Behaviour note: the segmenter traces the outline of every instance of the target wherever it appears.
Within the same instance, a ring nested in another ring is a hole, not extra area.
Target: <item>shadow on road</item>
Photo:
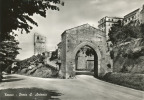
[[[16,78],[18,77],[12,76],[4,76],[3,79],[7,79]]]
[[[8,89],[0,90],[0,100],[61,100],[57,97],[60,96],[63,94],[56,92],[58,91],[52,90],[45,90],[37,88],[20,88],[16,89]]]
[[[23,80],[24,79],[6,79],[1,82],[10,82]]]
[[[23,80],[24,79],[13,76],[4,76],[2,82],[11,82]]]

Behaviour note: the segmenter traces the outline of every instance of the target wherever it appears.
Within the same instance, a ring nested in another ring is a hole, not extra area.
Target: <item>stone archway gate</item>
[[[108,48],[107,50],[106,38],[105,33],[99,30],[94,27],[93,27],[88,24],[86,24],[76,27],[67,30],[62,33],[61,38],[62,39],[60,49],[59,47],[60,57],[61,63],[60,72],[59,74],[64,78],[68,78],[69,76],[73,76],[73,75],[75,71],[75,57],[77,52],[80,48],[84,46],[88,46],[92,48],[96,53],[98,57],[98,77],[101,77],[107,73],[112,71],[112,67],[110,68],[106,65],[110,64],[110,57],[108,53],[107,52]]]

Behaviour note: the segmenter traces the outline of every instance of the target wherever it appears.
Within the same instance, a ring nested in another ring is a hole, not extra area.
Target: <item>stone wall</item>
[[[61,66],[60,69],[61,69],[60,72],[59,72],[62,78],[65,78],[66,74],[66,34],[62,34],[61,47],[60,49],[59,47],[60,51],[59,49],[60,53]]]

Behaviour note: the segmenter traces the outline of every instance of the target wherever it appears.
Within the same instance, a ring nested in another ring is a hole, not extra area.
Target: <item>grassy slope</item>
[[[107,73],[103,78],[102,80],[104,80],[108,82],[124,86],[129,87],[135,89],[141,90],[144,91],[144,74],[138,74],[124,73]]]

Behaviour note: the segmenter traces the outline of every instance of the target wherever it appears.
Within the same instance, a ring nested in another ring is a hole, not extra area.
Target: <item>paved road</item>
[[[116,85],[102,81],[97,79],[92,76],[82,75],[77,76],[76,79],[54,79],[38,78],[26,76],[18,75],[14,74],[7,76],[13,78],[9,81],[10,80],[4,80],[5,82],[0,83],[0,89],[15,88],[30,88],[35,87],[44,89],[49,90],[56,90],[61,93],[64,94],[59,97],[62,100],[144,100],[144,91],[140,91],[129,88],[124,87],[122,86]]]

